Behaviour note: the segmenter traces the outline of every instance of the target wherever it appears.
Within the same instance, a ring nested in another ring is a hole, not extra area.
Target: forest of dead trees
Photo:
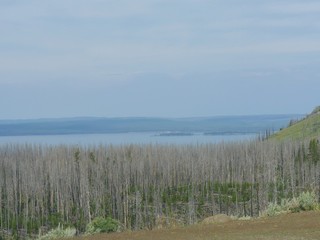
[[[256,216],[271,202],[277,202],[284,198],[293,197],[306,190],[314,190],[320,198],[320,150],[318,140],[314,139],[309,142],[288,142],[284,143],[264,141],[252,141],[228,143],[192,145],[140,145],[81,147],[76,146],[8,145],[0,145],[0,229],[8,234],[17,234],[22,231],[29,234],[36,234],[41,229],[50,229],[60,225],[76,227],[79,233],[83,232],[87,223],[97,216],[109,216],[119,221],[126,230],[153,229],[160,218],[169,222],[171,218],[183,224],[191,224],[209,216],[220,213],[239,216]]]

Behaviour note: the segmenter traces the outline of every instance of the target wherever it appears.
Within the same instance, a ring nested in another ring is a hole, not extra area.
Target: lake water
[[[0,136],[0,144],[26,144],[24,143],[33,144],[56,145],[64,144],[71,145],[79,145],[86,146],[104,144],[122,145],[129,144],[168,144],[194,144],[211,143],[226,142],[244,140],[248,140],[256,138],[257,134],[245,134],[223,135],[205,135],[200,133],[188,136],[159,136],[159,133],[147,132],[139,132],[135,133],[128,133],[106,134],[89,134],[67,135],[52,135],[30,136]]]

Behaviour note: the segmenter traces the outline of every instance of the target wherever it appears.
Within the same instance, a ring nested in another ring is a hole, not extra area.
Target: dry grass
[[[200,224],[188,227],[172,229],[147,231],[130,232],[109,234],[103,234],[79,238],[82,240],[133,240],[186,240],[248,240],[291,240],[320,239],[320,211],[316,212],[309,212],[286,214],[275,217],[257,219],[246,221],[234,221],[222,223],[208,224]]]

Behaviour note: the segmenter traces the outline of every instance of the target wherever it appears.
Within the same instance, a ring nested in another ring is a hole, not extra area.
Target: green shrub
[[[298,198],[295,198],[291,199],[289,202],[288,200],[285,206],[288,211],[291,212],[295,213],[296,212],[300,212],[301,210],[300,204]]]
[[[86,228],[86,234],[104,233],[104,232],[108,233],[111,232],[115,232],[117,231],[119,227],[119,223],[115,220],[110,217],[105,218],[101,217],[97,217],[88,224]]]
[[[263,213],[262,215],[267,216],[275,216],[280,214],[284,212],[284,211],[281,205],[279,205],[275,203],[269,203],[269,204],[266,209]]]
[[[314,192],[303,192],[296,198],[294,198],[289,201],[288,202],[287,207],[290,212],[295,212],[306,211],[315,210],[317,207],[317,200],[316,196]]]
[[[297,198],[293,198],[289,200],[287,199],[282,199],[280,205],[275,203],[270,203],[267,208],[263,213],[262,215],[269,216],[274,216],[282,213],[289,212],[296,212],[305,211],[316,210],[318,206],[316,196],[314,192],[302,192]]]
[[[298,198],[299,205],[301,210],[306,211],[314,210],[316,208],[317,204],[317,198],[315,193],[313,192],[304,192],[300,194]]]
[[[53,229],[46,234],[42,236],[39,237],[38,240],[49,240],[56,239],[69,238],[75,236],[76,232],[76,229],[74,228],[70,228],[70,227],[63,229],[63,227],[60,227],[60,224],[57,228]]]

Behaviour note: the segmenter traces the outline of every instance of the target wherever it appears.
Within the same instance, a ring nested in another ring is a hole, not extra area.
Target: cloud
[[[264,42],[252,45],[243,46],[239,46],[227,49],[226,49],[225,53],[235,54],[239,53],[258,54],[290,54],[309,53],[320,52],[320,42],[315,40],[305,39],[285,39],[287,40],[276,41],[272,41]]]
[[[2,5],[1,14],[1,18],[21,21],[20,20],[44,19],[53,18],[78,18],[76,19],[85,18],[121,18],[141,15],[149,12],[149,1],[131,1],[125,0],[109,1],[93,0],[89,1],[83,0],[62,0],[52,1],[31,0],[27,1],[17,1],[11,4],[6,4]]]
[[[221,43],[216,45],[210,44],[197,45],[181,44],[173,44],[169,45],[146,43],[131,43],[93,44],[89,45],[79,42],[62,44],[54,53],[47,54],[27,52],[6,53],[0,56],[0,68],[2,72],[13,72],[17,71],[28,72],[51,73],[58,72],[67,76],[72,75],[81,75],[85,72],[91,72],[91,76],[102,76],[111,75],[115,72],[117,73],[128,74],[134,72],[148,72],[167,71],[176,73],[185,69],[192,70],[203,69],[209,66],[223,67],[225,64],[235,63],[240,66],[244,63],[236,62],[243,57],[249,60],[254,56],[274,56],[273,63],[281,61],[282,55],[297,54],[319,53],[320,49],[320,40],[298,37],[278,40],[260,41],[250,43],[231,41],[222,45]],[[246,63],[254,65],[254,61]],[[68,46],[73,46],[69,50]]]
[[[305,1],[294,1],[280,2],[282,1],[274,2],[268,6],[267,4],[267,10],[274,13],[281,14],[315,14],[320,13],[320,2],[318,1],[311,1],[307,0]]]
[[[182,71],[201,71],[207,68],[223,69],[236,67],[241,68],[243,64],[255,66],[259,64],[254,60],[258,55],[262,58],[267,55],[271,57],[264,60],[263,64],[272,64],[282,61],[284,56],[317,53],[319,52],[320,33],[318,34],[320,17],[314,16],[310,17],[308,12],[319,8],[320,4],[312,1],[297,2],[272,0],[266,3],[249,0],[240,3],[234,0],[226,1],[163,1],[149,0],[131,1],[127,0],[109,1],[96,0],[90,1],[81,0],[49,1],[31,0],[29,1],[15,1],[11,5],[8,1],[0,7],[0,28],[3,33],[0,42],[0,70],[6,72],[22,71],[27,72],[51,73],[58,72],[62,75],[71,76],[86,75],[98,78],[105,76],[111,77],[114,72],[127,76],[134,72],[158,72],[167,71],[173,74],[178,74]],[[308,58],[299,59],[295,57],[290,62],[301,61],[309,62]],[[291,14],[301,8],[301,15],[297,17]],[[289,11],[280,13],[281,9]],[[240,59],[247,59],[246,63]]]

